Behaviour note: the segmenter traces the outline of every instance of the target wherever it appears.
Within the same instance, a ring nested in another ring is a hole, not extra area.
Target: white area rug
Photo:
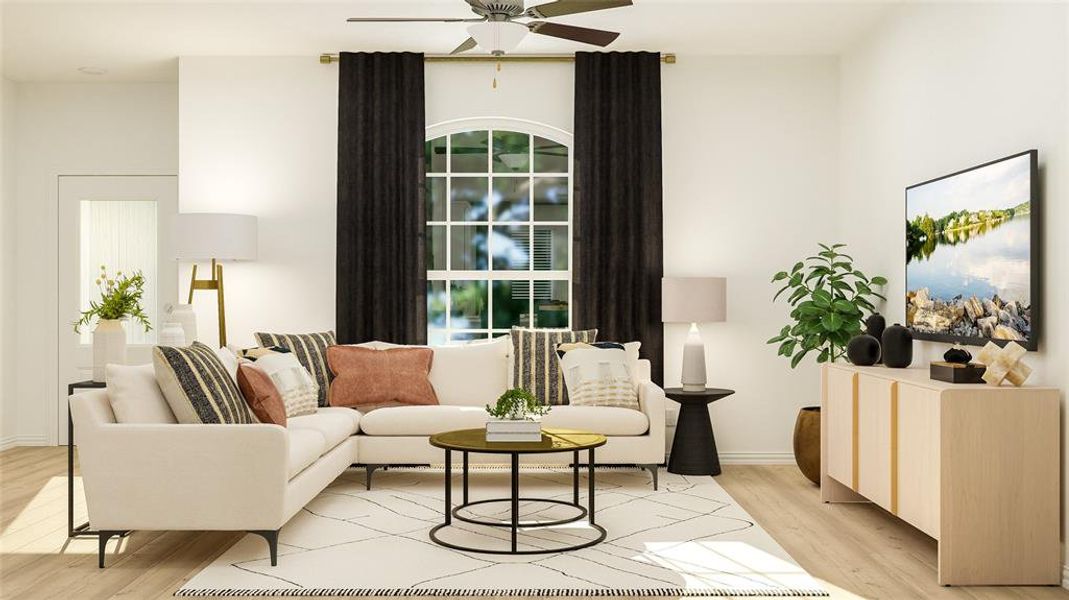
[[[599,469],[596,478],[596,522],[609,532],[603,543],[576,551],[523,556],[494,555],[453,551],[429,541],[428,530],[442,521],[444,499],[441,469],[399,468],[375,473],[372,492],[365,491],[363,470],[351,469],[301,511],[281,530],[278,566],[270,567],[266,542],[257,535],[247,535],[177,591],[176,596],[407,596],[826,596],[825,591],[710,477],[685,477],[661,471],[660,491],[653,491],[648,473],[635,469]],[[572,499],[571,471],[566,468],[524,468],[520,480],[521,497]],[[577,543],[597,536],[583,521],[552,528],[521,530],[519,549]],[[439,532],[446,541],[506,550],[510,537],[509,529],[466,524],[453,520],[455,526]],[[509,496],[507,470],[472,467],[471,500]],[[550,521],[577,514],[572,507],[521,501],[521,519]],[[470,516],[508,518],[508,502],[471,507]],[[460,474],[455,474],[453,503],[460,503]],[[586,504],[586,472],[580,485],[581,503]]]

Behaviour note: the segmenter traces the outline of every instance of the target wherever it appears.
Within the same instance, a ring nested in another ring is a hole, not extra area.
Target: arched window
[[[531,122],[507,119],[478,119],[445,123],[428,128],[426,147],[427,257],[428,279],[428,339],[431,345],[484,338],[507,332],[512,326],[562,328],[571,326],[571,269],[572,175],[571,136],[561,130]]]

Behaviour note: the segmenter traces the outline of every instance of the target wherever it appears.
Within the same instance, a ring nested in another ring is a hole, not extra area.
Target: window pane
[[[483,225],[478,226],[454,225],[451,229],[451,255],[450,268],[454,270],[484,270],[488,269],[487,260],[487,226]]]
[[[477,340],[488,339],[488,332],[460,332],[458,333],[454,333],[450,335],[450,343],[462,343]]]
[[[567,226],[536,226],[534,230],[533,266],[534,270],[569,270],[568,256],[569,243]]]
[[[487,328],[487,305],[488,301],[487,290],[487,281],[453,281],[451,285],[451,325],[453,329],[474,329]]]
[[[553,221],[568,222],[568,179],[564,177],[536,177],[534,181],[534,221]]]
[[[530,266],[530,241],[529,237],[530,227],[526,225],[511,225],[509,226],[493,226],[492,231],[493,237],[491,241],[492,255],[493,260],[492,264],[494,270],[528,270]]]
[[[534,135],[534,171],[541,173],[568,173],[568,148],[556,142],[554,142]]]
[[[446,288],[446,282],[439,280],[427,281],[427,304],[428,318],[427,320],[429,328],[444,328],[446,325],[446,311],[447,307]]]
[[[446,345],[449,337],[447,331],[443,329],[436,329],[428,328],[428,345],[433,346],[437,346]]]
[[[452,150],[451,149],[452,158],[451,171],[455,173],[487,173],[489,168],[488,157],[488,131],[482,130],[453,134],[451,138]]]
[[[158,317],[157,282],[157,207],[155,201],[112,201],[82,200],[80,205],[80,305],[84,311],[89,308],[90,301],[100,301],[101,291],[96,282],[101,274],[101,265],[105,266],[110,278],[120,273],[129,274],[140,271],[145,280],[141,305],[152,327],[148,332],[132,319],[124,324],[128,344],[155,344],[157,331],[163,326]],[[94,325],[82,328],[80,343],[91,344]]]
[[[493,173],[526,173],[530,171],[529,142],[529,134],[506,131],[495,131],[493,135]]]
[[[426,142],[425,147],[425,154],[426,172],[431,173],[444,173],[447,169],[447,156],[446,137],[443,136]]]
[[[488,198],[489,182],[487,177],[454,177],[452,181],[452,212],[451,221],[488,221]]]
[[[493,328],[508,328],[514,326],[530,327],[529,309],[530,287],[530,281],[510,281],[493,281]]]
[[[536,318],[536,327],[543,328],[561,328],[569,326],[568,281],[533,281],[535,298],[534,302]]]
[[[427,255],[426,260],[426,266],[428,270],[445,270],[447,257],[446,242],[446,233],[447,227],[443,225],[433,225],[426,228],[426,238],[425,243]]]
[[[446,221],[446,179],[443,177],[428,177],[426,180],[426,217],[428,221]]]
[[[528,221],[530,214],[530,179],[526,177],[494,177],[493,182],[494,221]]]

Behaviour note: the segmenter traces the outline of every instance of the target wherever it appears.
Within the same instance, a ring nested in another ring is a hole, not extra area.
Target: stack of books
[[[540,442],[542,438],[541,431],[541,422],[536,420],[506,420],[492,419],[486,422],[486,442]]]

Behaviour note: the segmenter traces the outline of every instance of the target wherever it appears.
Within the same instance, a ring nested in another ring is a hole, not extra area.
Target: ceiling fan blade
[[[347,22],[438,22],[445,23],[468,22],[481,22],[486,19],[480,18],[410,18],[372,17],[355,17],[347,19]]]
[[[475,39],[470,37],[463,42],[453,50],[449,53],[452,55],[459,54],[472,49],[476,47],[477,43]]]
[[[541,21],[527,23],[528,28],[534,33],[590,44],[603,47],[612,43],[620,34],[616,32],[587,28]]]
[[[628,6],[633,4],[633,0],[559,0],[531,7],[524,12],[526,16],[534,18],[547,18]]]

